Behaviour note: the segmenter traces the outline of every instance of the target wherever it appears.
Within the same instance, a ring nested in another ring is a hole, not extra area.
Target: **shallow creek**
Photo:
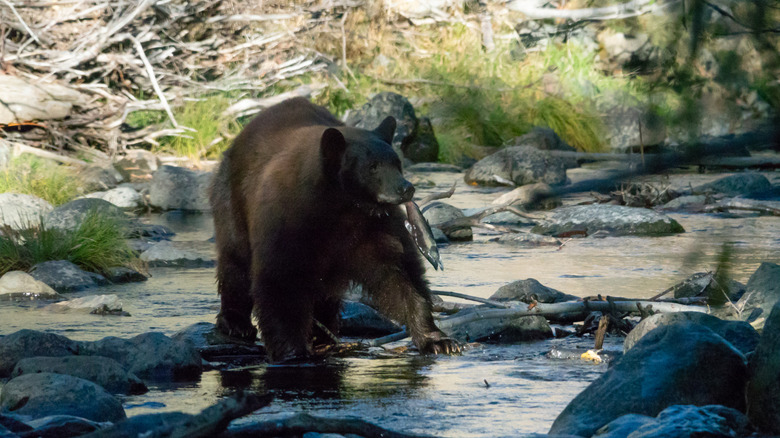
[[[222,396],[242,388],[271,391],[277,396],[271,405],[242,421],[260,420],[300,411],[326,416],[356,416],[388,428],[410,432],[456,437],[487,436],[512,436],[547,431],[557,415],[575,395],[607,369],[605,365],[547,359],[544,355],[553,346],[591,348],[593,339],[570,338],[508,346],[485,345],[474,347],[457,357],[426,357],[392,354],[370,357],[334,358],[320,366],[274,367],[263,366],[243,371],[208,371],[196,382],[151,385],[149,394],[122,398],[128,415],[176,410],[196,413]],[[780,262],[780,220],[771,217],[671,214],[688,231],[681,235],[654,238],[622,237],[568,240],[563,247],[517,248],[489,241],[494,235],[475,228],[475,242],[444,245],[441,250],[445,271],[428,271],[432,288],[488,297],[501,285],[518,279],[535,278],[543,284],[580,297],[597,294],[639,298],[652,296],[693,273],[713,269],[722,244],[730,241],[735,249],[729,270],[736,280],[745,282],[761,261]],[[170,335],[194,322],[213,321],[219,306],[213,269],[156,268],[148,282],[110,286],[68,295],[73,298],[93,294],[119,294],[130,317],[106,317],[78,314],[55,314],[41,311],[36,303],[0,303],[0,334],[8,334],[23,328],[54,332],[79,340],[94,340],[109,336],[129,337],[148,331],[160,331]],[[456,180],[461,181],[454,197],[447,201],[460,208],[484,208],[507,188],[475,188],[462,184],[462,174],[432,173],[420,175],[437,183],[436,189],[418,189],[418,197],[447,189]],[[150,222],[167,225],[176,232],[175,241],[205,241],[213,235],[209,215],[184,215],[172,212],[146,217]],[[712,180],[713,175],[672,175],[667,183],[680,187]],[[622,338],[607,338],[606,349],[622,350]],[[588,177],[590,171],[578,170],[571,179]],[[777,185],[780,176],[771,173],[766,175]],[[567,204],[582,200],[582,196],[565,199]]]

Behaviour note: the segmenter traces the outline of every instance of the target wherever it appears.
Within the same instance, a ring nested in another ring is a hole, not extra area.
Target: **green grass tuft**
[[[60,205],[72,200],[81,193],[81,182],[72,168],[54,163],[34,156],[22,156],[12,159],[7,167],[0,171],[0,192],[12,192],[36,196],[45,200],[54,205]]]
[[[6,226],[0,236],[0,276],[11,270],[27,271],[37,263],[54,260],[67,260],[88,271],[100,273],[105,273],[108,268],[119,266],[133,266],[140,267],[141,263],[125,241],[126,231],[125,225],[119,219],[107,217],[94,211],[88,214],[82,223],[76,230],[68,231],[47,228],[43,226],[26,230],[14,230]]]

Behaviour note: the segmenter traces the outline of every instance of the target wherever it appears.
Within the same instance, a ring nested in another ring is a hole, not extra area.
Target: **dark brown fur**
[[[346,127],[325,109],[299,98],[286,101],[264,111],[248,125],[226,152],[213,184],[211,198],[215,223],[218,258],[217,278],[222,304],[217,325],[224,333],[252,339],[257,335],[251,320],[253,310],[271,360],[276,362],[311,355],[315,319],[337,334],[342,295],[351,281],[358,283],[381,311],[391,318],[405,323],[416,345],[422,352],[455,352],[459,347],[435,327],[431,314],[430,292],[424,277],[424,267],[417,249],[404,225],[404,218],[398,206],[374,201],[354,185],[361,185],[361,174],[346,166],[361,166],[360,159],[348,162],[341,150],[326,147],[330,136],[346,139],[349,148],[369,148],[391,172],[401,173],[396,154],[388,155],[387,133]],[[392,139],[393,122],[389,134]]]

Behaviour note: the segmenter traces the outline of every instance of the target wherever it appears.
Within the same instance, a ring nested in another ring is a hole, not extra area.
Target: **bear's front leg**
[[[261,336],[267,351],[271,363],[280,363],[306,360],[312,356],[312,348],[310,343],[313,320],[313,311],[311,299],[307,294],[307,285],[291,281],[285,283],[261,277],[253,283],[252,292],[256,302],[255,313],[258,320]]]

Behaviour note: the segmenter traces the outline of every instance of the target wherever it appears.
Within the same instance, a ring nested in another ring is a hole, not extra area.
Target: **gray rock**
[[[742,396],[747,377],[746,357],[722,338],[704,326],[690,323],[679,323],[660,327],[645,336],[630,350],[615,362],[613,366],[572,400],[553,423],[549,433],[567,433],[590,437],[600,428],[623,415],[635,413],[654,417],[671,405],[688,404],[700,406],[718,404],[744,411],[745,403]]]
[[[149,192],[149,202],[152,207],[167,210],[177,209],[195,211],[208,211],[210,208],[208,200],[208,191],[212,176],[211,172],[204,172],[191,170],[184,168],[165,165],[154,173]]]
[[[153,332],[142,334],[129,339],[123,339],[115,337],[107,337],[99,341],[82,343],[79,351],[80,355],[102,356],[109,357],[117,361],[129,372],[143,378],[165,379],[170,378],[189,378],[200,374],[202,362],[199,355],[192,345],[186,342],[176,341],[160,333]]]
[[[136,221],[137,222],[132,223],[128,235],[129,238],[135,238],[139,237],[154,241],[168,240],[176,234],[176,233],[166,226],[155,224],[147,224]]]
[[[14,434],[8,438],[17,438],[16,433],[22,433],[32,431],[34,428],[19,420],[13,415],[8,415],[0,414],[0,437],[5,438],[7,437],[3,435],[3,432],[9,432]]]
[[[101,275],[83,270],[71,262],[66,260],[58,260],[39,263],[33,266],[30,273],[34,278],[47,284],[60,293],[78,291],[97,286],[108,284],[108,281]]]
[[[740,300],[735,305],[742,310],[742,319],[751,323],[755,328],[760,330],[773,307],[780,299],[780,265],[768,262],[764,262],[759,267],[750,277],[746,286],[746,291]]]
[[[98,430],[107,426],[110,423],[104,422],[97,422],[85,419],[80,417],[68,415],[53,415],[29,421],[28,424],[35,428],[35,438],[64,438],[81,436]]]
[[[544,317],[540,316],[528,316],[513,319],[511,322],[503,326],[503,330],[496,334],[488,337],[488,340],[505,344],[534,341],[553,338],[554,336],[552,328]]]
[[[768,179],[759,173],[747,172],[732,175],[724,177],[710,183],[704,184],[693,188],[694,193],[705,193],[709,192],[720,193],[730,196],[747,195],[769,191],[773,187]]]
[[[617,153],[623,153],[631,151],[639,153],[643,144],[647,153],[649,147],[663,144],[666,138],[667,130],[663,120],[637,104],[612,104],[615,100],[604,100],[609,103],[600,110],[605,114],[604,118],[606,131],[605,136],[611,150]],[[640,140],[639,129],[640,122],[641,126],[642,137]]]
[[[11,193],[0,193],[0,227],[5,226],[9,226],[13,229],[18,230],[33,228],[40,226],[42,216],[54,209],[52,205],[46,201],[31,195]]]
[[[568,301],[577,301],[579,298],[573,295],[567,294],[545,286],[533,278],[522,280],[518,280],[505,285],[499,288],[489,299],[499,301],[521,301],[527,303],[535,301],[542,303],[558,303]]]
[[[705,207],[708,203],[708,197],[704,195],[688,195],[684,196],[681,196],[670,201],[661,206],[662,210],[680,211],[689,212],[703,212]]]
[[[745,291],[746,285],[731,279],[727,279],[722,286],[715,277],[714,273],[708,272],[694,274],[687,279],[673,286],[674,297],[679,298],[701,296],[705,297],[710,296],[721,299],[725,302],[727,296],[730,301],[737,301]]]
[[[187,421],[193,422],[195,417],[194,415],[177,412],[165,412],[161,413],[143,414],[133,416],[124,421],[109,426],[103,429],[99,436],[104,437],[131,438],[139,438],[153,436],[161,430],[171,430],[175,433],[168,433],[167,436],[175,436],[176,431],[182,429]]]
[[[423,215],[432,228],[437,225],[442,224],[451,220],[466,217],[461,210],[448,204],[441,202],[432,202],[423,208]],[[466,226],[444,232],[448,239],[455,241],[469,241],[473,239],[473,233],[470,227]]]
[[[98,356],[68,356],[64,357],[31,357],[20,360],[16,365],[12,373],[12,377],[40,373],[52,373],[68,375],[91,381],[112,393],[129,394],[142,394],[148,391],[146,385],[135,375],[126,371],[119,363],[110,358]]]
[[[139,193],[131,187],[123,186],[104,191],[90,193],[84,196],[84,198],[91,198],[102,199],[111,203],[120,208],[125,209],[134,210],[143,206],[143,198],[140,193]]]
[[[59,229],[66,231],[71,231],[77,229],[89,214],[95,212],[110,218],[114,218],[121,223],[127,223],[128,218],[120,208],[109,202],[101,199],[81,198],[62,205],[56,208],[44,216],[43,222],[47,228]]]
[[[50,299],[56,299],[61,296],[52,288],[43,282],[37,280],[27,273],[20,271],[9,271],[0,278],[0,301],[11,300]]]
[[[519,186],[540,182],[552,185],[562,184],[566,182],[566,172],[567,160],[553,156],[549,153],[530,146],[517,146],[506,148],[484,158],[476,163],[466,172],[464,179],[467,183],[493,186],[501,184],[499,180],[508,180]]]
[[[489,224],[498,225],[521,226],[533,226],[537,222],[524,218],[509,211],[504,211],[484,217],[481,222]],[[469,209],[463,212],[465,213],[472,214]]]
[[[128,150],[126,154],[114,162],[114,167],[121,175],[125,181],[133,182],[138,181],[148,181],[160,166],[160,160],[154,153],[144,150],[137,149],[133,150]]]
[[[24,329],[0,338],[0,378],[6,377],[10,376],[13,368],[19,360],[27,357],[42,356],[68,356],[79,354],[79,344],[63,336],[54,334]]]
[[[559,246],[563,243],[554,237],[541,235],[532,233],[520,232],[518,233],[508,233],[496,238],[489,240],[508,245],[526,248],[531,248],[545,246]]]
[[[125,283],[146,281],[148,277],[133,269],[125,267],[111,267],[105,272],[107,280],[114,284],[121,284]]]
[[[404,171],[413,172],[437,172],[439,173],[444,172],[455,173],[459,173],[463,171],[460,167],[451,164],[432,162],[420,162],[413,165],[406,167]]]
[[[373,308],[359,302],[345,301],[340,316],[340,333],[345,336],[369,337],[386,335],[399,332],[403,329],[402,328],[382,315]]]
[[[41,310],[58,313],[65,313],[69,312],[95,314],[98,315],[110,315],[129,316],[129,314],[122,309],[123,304],[117,295],[90,295],[82,297],[50,304]]]
[[[502,195],[493,201],[492,204],[497,205],[507,204],[518,205],[533,209],[539,209],[548,210],[562,205],[560,199],[554,196],[554,191],[548,184],[542,183],[524,185]]]
[[[124,179],[121,174],[112,166],[91,165],[86,167],[79,171],[79,177],[83,185],[84,192],[106,191],[114,188]]]
[[[628,351],[643,337],[659,327],[688,321],[708,328],[723,338],[742,353],[746,355],[755,350],[758,343],[760,335],[751,325],[743,321],[725,321],[708,314],[697,312],[677,312],[673,313],[657,313],[642,320],[626,337],[624,344],[624,352]]]
[[[780,436],[780,302],[776,302],[764,326],[761,338],[753,355],[750,359],[749,368],[750,379],[747,386],[747,412],[751,421],[762,430]]]
[[[216,357],[223,356],[243,356],[264,357],[266,354],[264,347],[253,342],[244,341],[224,335],[221,331],[217,329],[215,323],[205,322],[200,322],[191,325],[180,330],[171,337],[174,341],[187,343],[193,346],[205,360],[211,360]]]
[[[34,418],[38,418],[55,415],[72,415],[99,422],[108,421],[115,422],[127,418],[120,402],[98,385],[89,381],[72,376],[50,373],[37,373],[14,378],[4,385],[0,400],[0,407],[18,415],[26,415]]]
[[[689,438],[712,437],[741,437],[752,436],[754,429],[745,415],[740,411],[720,405],[710,405],[701,407],[688,405],[674,405],[665,409],[655,418],[643,415],[631,414],[625,415],[609,423],[597,431],[594,437],[605,438]]]
[[[402,143],[401,147],[404,157],[416,163],[421,162],[433,162],[438,161],[439,150],[440,148],[433,129],[430,119],[424,117],[419,119],[418,125],[411,138]]]
[[[650,236],[680,233],[685,231],[677,221],[665,215],[649,209],[605,204],[586,205],[563,207],[554,210],[549,217],[530,231],[536,233],[558,236],[569,233],[580,232],[590,235],[602,230],[616,236],[631,235],[643,235]]]
[[[505,145],[514,146],[531,146],[541,150],[554,150],[576,152],[576,148],[571,146],[558,136],[556,132],[552,129],[547,127],[541,127],[537,126],[527,133],[511,140]],[[573,167],[577,167],[576,162]]]
[[[84,94],[74,89],[56,83],[27,79],[14,75],[0,75],[0,93],[3,97],[3,103],[0,107],[0,124],[19,123],[28,122],[32,120],[43,120],[62,119],[70,115],[74,105],[79,106],[86,105],[90,99]]]
[[[396,120],[397,125],[392,144],[393,148],[400,157],[404,156],[402,150],[404,143],[410,143],[413,138],[419,122],[415,114],[414,108],[406,98],[396,93],[384,92],[374,96],[360,108],[349,113],[346,120],[347,125],[370,130],[376,129],[386,117],[393,116]],[[437,161],[435,158],[421,161]]]
[[[213,245],[209,243],[177,242],[162,241],[152,245],[142,253],[139,258],[151,267],[180,267],[185,268],[208,267],[215,266],[215,261],[213,253]]]

